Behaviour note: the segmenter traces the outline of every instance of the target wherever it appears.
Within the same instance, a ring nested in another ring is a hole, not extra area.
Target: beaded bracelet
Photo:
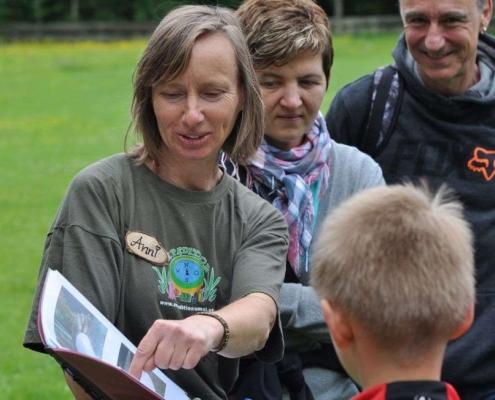
[[[208,312],[199,312],[195,315],[201,315],[208,316],[214,318],[221,323],[224,329],[224,333],[222,339],[222,340],[218,348],[212,349],[209,351],[216,353],[217,353],[223,350],[227,345],[230,338],[230,330],[228,325],[224,318],[217,314],[218,313]]]

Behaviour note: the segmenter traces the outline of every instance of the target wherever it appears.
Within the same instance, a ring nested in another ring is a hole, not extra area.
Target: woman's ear
[[[450,338],[450,340],[453,340],[458,338],[465,334],[472,324],[474,319],[474,304],[471,304],[466,312],[464,319],[460,325],[459,325]]]
[[[323,316],[331,335],[334,345],[338,348],[344,348],[349,346],[354,340],[353,330],[348,318],[343,310],[328,300],[322,299],[320,302]]]

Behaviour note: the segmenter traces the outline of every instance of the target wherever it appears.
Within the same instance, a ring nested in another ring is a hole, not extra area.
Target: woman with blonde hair
[[[133,117],[136,130],[142,137],[142,144],[128,154],[114,155],[88,167],[73,180],[46,240],[38,289],[48,267],[57,269],[138,347],[128,371],[135,377],[158,366],[191,396],[207,400],[223,400],[237,377],[239,357],[255,352],[261,360],[276,361],[282,357],[283,344],[277,314],[279,290],[282,283],[288,241],[286,224],[278,211],[222,171],[217,163],[221,149],[238,162],[248,159],[259,145],[262,133],[263,112],[261,100],[245,39],[233,12],[222,8],[202,6],[183,6],[169,13],[153,33],[136,70],[134,86]],[[44,351],[37,328],[37,294],[23,345],[35,350]],[[84,389],[72,380],[73,370],[65,376],[77,399],[89,398]]]

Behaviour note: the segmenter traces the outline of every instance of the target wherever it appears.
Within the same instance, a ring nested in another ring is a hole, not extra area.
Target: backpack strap
[[[373,75],[373,84],[371,98],[371,102],[366,129],[362,138],[360,148],[367,153],[374,157],[378,155],[386,144],[394,128],[399,112],[402,100],[404,88],[403,81],[394,65],[389,65],[380,68],[375,71]]]

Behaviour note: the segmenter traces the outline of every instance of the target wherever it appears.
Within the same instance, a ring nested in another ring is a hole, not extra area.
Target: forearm
[[[232,358],[239,357],[250,354],[263,348],[273,326],[276,320],[277,308],[273,299],[268,295],[261,293],[252,293],[236,301],[217,311],[216,313],[223,317],[229,326],[230,333],[230,337],[226,347],[220,353],[221,355]]]
[[[177,370],[181,368],[190,369],[195,367],[202,357],[221,346],[226,329],[218,319],[208,315],[200,314],[195,314],[183,320],[156,320],[150,328],[139,344],[129,369],[130,374],[139,378],[143,369],[149,371],[156,367]],[[264,346],[277,315],[276,303],[267,295],[260,293],[252,293],[215,312],[227,323],[229,332],[229,339],[225,346],[219,353],[226,357],[234,358],[249,354],[260,349]]]

